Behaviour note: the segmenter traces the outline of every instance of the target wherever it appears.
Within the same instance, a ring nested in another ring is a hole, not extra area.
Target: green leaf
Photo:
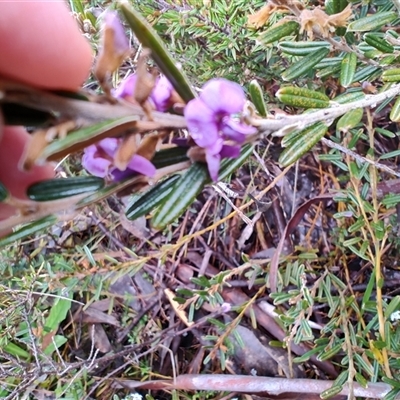
[[[346,0],[325,0],[325,10],[328,15],[331,15],[339,13],[344,10],[344,8],[348,5],[348,1]]]
[[[12,342],[8,342],[8,343],[2,346],[2,350],[10,354],[15,357],[26,360],[28,360],[30,357],[29,353],[25,350]]]
[[[329,98],[324,94],[320,92],[315,91],[304,88],[300,88],[292,86],[284,87],[278,90],[276,96],[279,100],[285,104],[296,107],[305,108],[325,108],[329,106]]]
[[[45,333],[53,332],[54,330],[58,329],[59,325],[66,317],[71,307],[72,303],[70,299],[72,299],[72,292],[68,295],[63,297],[67,298],[56,298],[56,299],[53,305],[50,309],[50,312],[44,323],[44,329]]]
[[[151,222],[152,226],[158,229],[162,229],[181,215],[187,209],[204,187],[210,180],[208,172],[207,165],[202,163],[194,163],[175,183],[169,196],[165,198],[163,202],[157,210],[154,215]],[[247,158],[252,152],[254,146],[248,145],[244,145],[238,158],[231,159],[229,158],[222,160],[219,172],[219,179],[222,180],[234,172]]]
[[[369,279],[369,281],[365,290],[362,301],[360,310],[361,312],[361,316],[365,311],[367,302],[370,300],[372,292],[375,286],[375,272],[373,271]]]
[[[369,65],[365,67],[357,70],[354,76],[352,84],[353,83],[358,82],[362,82],[366,80],[372,80],[374,79],[381,74],[381,68],[373,66],[374,65]]]
[[[201,191],[209,179],[207,165],[202,163],[194,163],[185,173],[181,175],[179,180],[174,185],[172,189],[172,193],[167,197],[153,217],[151,223],[154,228],[159,229],[163,228],[172,222],[184,212],[194,200]]]
[[[358,125],[361,121],[363,114],[363,110],[362,108],[358,108],[350,111],[344,114],[338,121],[336,127],[339,131],[346,132]]]
[[[340,80],[340,84],[344,87],[348,87],[353,81],[356,69],[357,63],[357,55],[354,53],[347,53],[343,59],[341,65]]]
[[[385,82],[399,82],[400,80],[400,68],[393,68],[395,69],[391,69],[385,70],[382,74],[382,80]]]
[[[318,122],[303,130],[297,136],[296,140],[292,140],[288,146],[284,150],[281,154],[279,158],[279,163],[284,167],[285,167],[294,163],[312,148],[325,134],[328,130],[328,126],[321,122]]]
[[[344,104],[352,102],[361,100],[365,98],[365,94],[360,90],[356,90],[358,91],[353,91],[344,93],[334,98],[332,101],[340,104]]]
[[[319,361],[323,361],[327,360],[331,358],[335,355],[341,350],[342,350],[343,344],[344,343],[337,343],[337,344],[331,347],[330,349],[326,348],[325,349],[325,350],[319,354],[317,358]]]
[[[235,158],[227,158],[222,161],[220,166],[219,175],[219,180],[223,180],[229,176],[239,168],[247,159],[251,155],[253,151],[253,145],[248,144],[243,146],[240,153],[239,157]]]
[[[267,117],[267,111],[261,87],[257,80],[252,80],[250,83],[249,88],[249,92],[251,100],[256,108],[257,112],[263,117]]]
[[[342,391],[343,387],[344,386],[332,386],[332,387],[320,393],[320,398],[323,400],[329,399],[329,398],[334,396],[338,394]]]
[[[147,214],[153,210],[172,192],[175,182],[179,179],[180,175],[174,175],[163,181],[158,183],[153,187],[147,191],[134,202],[126,212],[127,218],[133,220]]]
[[[135,123],[140,119],[140,115],[133,115],[131,116],[108,120],[71,132],[63,139],[54,141],[47,146],[40,157],[38,161],[57,160],[71,153],[73,153],[99,141],[107,137],[113,137],[121,135],[128,130],[135,127]]]
[[[302,58],[299,62],[295,63],[283,72],[281,76],[284,81],[290,81],[308,73],[312,70],[315,65],[316,65],[329,54],[330,50],[326,48],[322,48],[317,50]]]
[[[30,186],[27,190],[27,196],[31,199],[37,201],[50,201],[69,197],[85,193],[96,191],[103,188],[105,184],[105,179],[94,176],[81,176],[83,177],[57,178],[51,179],[39,182]]]
[[[186,102],[188,102],[196,97],[196,93],[192,90],[190,83],[177,62],[172,57],[164,45],[161,39],[150,25],[137,11],[133,9],[127,1],[119,1],[119,7],[128,23],[130,27],[144,47],[149,48],[152,54],[152,57],[162,72],[166,76],[182,99]]]
[[[296,356],[293,360],[294,363],[303,363],[308,361],[312,355],[313,355],[323,350],[325,346],[316,346],[316,347],[308,351],[301,356],[297,357]]]
[[[67,338],[61,335],[54,335],[52,342],[48,345],[44,351],[43,351],[45,355],[50,356],[55,350],[59,348],[67,342],[68,340]]]
[[[36,221],[23,226],[12,233],[0,239],[0,247],[8,245],[16,241],[32,235],[48,227],[53,225],[58,219],[58,217],[54,215],[50,215]]]
[[[187,154],[188,148],[182,147],[173,147],[161,150],[155,153],[155,154],[151,161],[156,168],[159,169],[169,166],[177,164],[182,162],[189,161]]]
[[[400,97],[398,97],[392,107],[389,118],[394,122],[399,122],[400,120]]]
[[[374,33],[366,33],[364,36],[364,41],[365,39],[366,43],[380,51],[384,53],[393,53],[394,51],[394,46],[391,45],[388,41]]]
[[[264,45],[272,43],[284,37],[291,35],[299,30],[299,24],[294,21],[287,21],[289,22],[275,24],[275,25],[264,32],[257,38],[259,42]]]
[[[283,52],[290,55],[297,56],[306,56],[322,48],[330,49],[330,45],[328,42],[320,41],[315,42],[313,41],[297,41],[299,42],[291,41],[283,41],[278,44],[278,48]]]
[[[359,32],[365,32],[375,30],[393,21],[398,17],[397,13],[393,12],[377,12],[372,15],[359,19],[350,23],[347,28],[348,31]]]

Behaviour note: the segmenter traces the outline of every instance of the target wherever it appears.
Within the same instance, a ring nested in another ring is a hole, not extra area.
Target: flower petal
[[[98,150],[95,144],[85,148],[84,153],[82,159],[82,166],[92,175],[104,178],[108,175],[110,166],[111,166],[111,161],[105,158],[98,156]]]
[[[164,112],[169,108],[169,103],[173,89],[173,86],[165,76],[161,76],[163,77],[159,78],[150,96],[154,103],[157,111]]]
[[[225,138],[226,139],[230,139],[235,141],[240,144],[244,142],[246,135],[253,134],[257,133],[257,129],[253,127],[240,122],[236,121],[230,117],[224,117],[220,124],[220,128]]]
[[[130,161],[127,166],[130,170],[135,171],[141,174],[147,176],[152,177],[154,176],[156,172],[156,168],[155,167],[150,161],[143,157],[139,155],[135,154]]]
[[[219,154],[223,147],[223,140],[222,138],[218,138],[211,146],[207,147],[206,151],[211,154],[214,155]]]
[[[216,78],[211,80],[204,85],[203,90],[200,95],[201,100],[215,113],[229,114],[238,113],[242,111],[246,101],[245,94],[241,86],[238,84],[222,78]]]
[[[110,157],[113,158],[118,147],[120,142],[119,139],[115,138],[106,138],[101,140],[101,141],[97,143],[98,148],[100,149]]]
[[[209,174],[212,180],[216,182],[217,180],[218,182],[218,175],[220,164],[220,162],[221,158],[219,154],[214,154],[216,155],[211,154],[208,152],[206,152],[206,158]]]
[[[190,101],[186,106],[184,110],[184,114],[190,134],[191,136],[198,146],[203,147],[211,147],[219,138],[218,128],[214,113],[201,99],[197,98]]]
[[[114,168],[110,171],[114,181],[117,182],[121,181],[130,177],[137,175],[137,173],[129,169],[127,169],[124,171],[122,171],[116,168]]]
[[[133,95],[137,79],[137,75],[135,74],[130,74],[123,80],[117,88],[112,91],[113,96],[117,98],[121,98],[132,97]]]
[[[221,158],[237,158],[240,154],[240,146],[223,145],[222,150],[221,148],[220,154]]]

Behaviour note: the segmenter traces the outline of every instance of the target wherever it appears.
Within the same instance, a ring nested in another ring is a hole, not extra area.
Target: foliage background
[[[365,109],[361,119],[342,128],[333,122],[326,137],[290,168],[282,169],[277,160],[282,150],[280,137],[261,137],[250,160],[226,182],[233,194],[217,186],[208,186],[181,218],[162,232],[150,231],[144,219],[134,223],[123,217],[126,199],[110,198],[78,215],[70,223],[59,223],[51,229],[1,250],[1,366],[2,398],[103,398],[126,399],[129,391],[115,384],[114,377],[138,381],[170,377],[175,373],[226,373],[291,376],[335,381],[323,397],[339,393],[344,384],[386,382],[392,389],[386,398],[395,398],[399,390],[399,325],[398,220],[399,184],[391,171],[397,172],[399,149],[397,118],[389,118],[395,99],[390,98],[382,104]],[[389,83],[382,78],[383,71],[398,66],[397,18],[371,30],[385,39],[392,29],[393,54],[377,51],[364,42],[364,32],[332,32],[329,36],[331,53],[325,59],[291,82],[282,81],[282,73],[291,65],[301,65],[303,58],[283,52],[277,42],[262,44],[259,34],[286,17],[299,18],[292,10],[330,9],[330,2],[291,3],[288,11],[274,10],[262,28],[249,27],[247,18],[266,3],[262,1],[144,1],[133,3],[153,25],[195,85],[200,86],[211,77],[220,76],[242,83],[246,89],[254,78],[262,86],[270,117],[283,113],[303,115],[304,108],[285,105],[274,96],[280,87],[291,84],[323,92],[333,99],[346,92],[364,91],[385,91]],[[284,237],[286,254],[279,265],[277,291],[268,298],[272,253],[295,211],[304,201],[337,190],[335,201],[311,203],[291,234]],[[96,19],[109,2],[73,2],[69,5],[96,49],[99,29]],[[212,379],[208,391],[171,390],[138,392],[148,398],[227,398],[227,393],[214,392]],[[380,0],[351,3],[352,20],[391,11],[398,14],[394,2]],[[342,59],[349,52],[357,55],[357,65],[348,88],[343,87]],[[61,165],[60,174],[80,175],[79,158],[70,158]],[[312,39],[303,32],[278,41],[322,41],[318,34]],[[390,195],[381,196],[379,183],[393,179]],[[134,65],[131,58],[114,78],[118,82]],[[181,310],[168,296],[168,288],[184,306]],[[226,301],[232,305],[230,313],[218,307]],[[277,317],[265,310],[273,303]],[[85,86],[98,90],[93,78]],[[274,356],[264,365],[265,352]],[[346,2],[332,5],[344,9]],[[189,330],[184,323],[196,322]],[[140,43],[132,36],[135,49]],[[391,169],[384,171],[377,163]]]

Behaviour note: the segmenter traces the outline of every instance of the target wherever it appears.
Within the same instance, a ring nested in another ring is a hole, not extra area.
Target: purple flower
[[[113,159],[120,143],[120,139],[114,138],[107,138],[102,140],[98,143],[85,148],[82,163],[83,167],[91,174],[100,177],[112,177],[113,181],[118,181],[138,173],[151,177],[155,175],[156,169],[150,161],[139,155],[134,155],[128,164],[126,171],[121,171],[114,166]]]
[[[217,78],[209,81],[205,84],[200,95],[201,100],[215,113],[221,116],[228,115],[241,112],[242,111],[246,100],[244,92],[240,85],[222,78]]]
[[[210,176],[214,181],[218,181],[218,172],[221,159],[227,157],[237,157],[240,152],[240,146],[230,146],[224,145],[224,140],[229,140],[234,142],[239,145],[244,143],[247,135],[256,133],[256,129],[243,123],[239,122],[232,118],[232,114],[240,113],[243,109],[246,100],[244,92],[239,84],[220,78],[216,78],[211,80],[205,84],[199,97],[190,101],[185,108],[184,113],[189,131],[191,136],[197,145],[205,149],[205,154]]]
[[[157,81],[155,87],[151,93],[150,97],[154,103],[156,110],[161,112],[165,112],[170,106],[170,101],[174,88],[170,82],[165,76],[161,76]]]
[[[220,137],[218,123],[214,112],[199,98],[197,98],[190,101],[186,106],[184,111],[184,115],[186,119],[188,128],[191,136],[198,146],[205,148],[212,146]]]
[[[137,75],[135,74],[131,74],[124,78],[124,79],[117,88],[112,91],[113,96],[117,98],[125,99],[133,96],[137,79]]]
[[[172,85],[166,77],[162,76],[163,77],[158,78],[155,86],[150,95],[149,99],[157,111],[164,112],[170,107],[170,100],[174,90]],[[127,76],[116,89],[113,90],[113,95],[117,98],[121,98],[125,99],[134,98],[135,87],[137,80],[137,75],[134,73]]]

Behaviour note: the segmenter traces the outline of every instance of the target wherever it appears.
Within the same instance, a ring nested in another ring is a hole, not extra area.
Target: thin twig
[[[363,157],[353,151],[346,148],[328,139],[322,137],[321,141],[329,147],[338,150],[343,153],[352,157],[358,161],[363,164],[367,163],[373,166],[378,169],[385,171],[395,176],[400,177],[400,174],[389,167],[383,164],[374,161],[374,160]]]
[[[365,98],[349,103],[333,106],[329,108],[314,112],[305,114],[289,116],[285,116],[282,118],[273,120],[271,119],[261,119],[248,117],[250,124],[259,128],[259,134],[274,134],[274,136],[282,136],[296,129],[303,129],[317,122],[333,120],[338,117],[353,109],[370,107],[374,108],[378,104],[392,97],[394,97],[400,94],[400,85],[398,84],[384,92],[374,95],[366,95]]]

